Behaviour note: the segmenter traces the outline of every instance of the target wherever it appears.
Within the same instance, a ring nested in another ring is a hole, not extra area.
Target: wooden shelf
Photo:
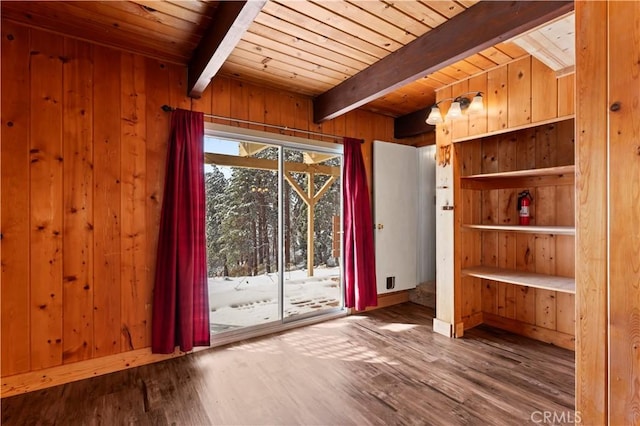
[[[479,180],[486,179],[505,178],[534,177],[550,176],[573,175],[575,172],[575,165],[565,165],[567,166],[562,166],[543,168],[522,170],[502,172],[465,176],[461,176],[461,179],[468,179]]]
[[[554,276],[514,270],[485,266],[478,266],[463,269],[461,274],[475,277],[496,281],[525,286],[568,293],[575,294],[575,279],[573,278]]]
[[[452,139],[452,142],[456,143],[461,142],[478,139],[490,136],[498,135],[512,132],[520,130],[527,129],[544,125],[570,120],[575,118],[575,114],[552,118],[551,119],[535,122],[525,124],[520,126],[516,126],[497,130],[475,135],[471,135]]]
[[[463,176],[460,177],[460,184],[462,189],[469,189],[480,190],[504,188],[519,188],[531,186],[544,186],[573,185],[575,180],[575,165],[562,166],[543,168],[492,173]]]
[[[566,235],[575,235],[575,228],[570,226],[530,226],[508,225],[486,225],[466,224],[462,225],[462,229],[475,230],[510,232],[530,233],[541,234]]]

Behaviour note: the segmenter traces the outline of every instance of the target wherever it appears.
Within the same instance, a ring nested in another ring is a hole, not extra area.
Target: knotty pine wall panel
[[[609,39],[610,104],[619,103],[622,108],[609,110],[610,123],[609,130],[609,221],[610,236],[609,245],[610,256],[609,283],[609,375],[610,384],[609,395],[609,420],[611,424],[637,424],[640,420],[640,394],[638,388],[640,381],[640,156],[640,65],[637,54],[640,50],[640,5],[636,2],[626,4],[611,2],[608,9]],[[637,55],[628,55],[621,46],[625,46]]]
[[[28,239],[30,243],[30,312],[31,316],[30,349],[31,366],[37,370],[62,363],[63,341],[63,248],[62,244],[63,226],[63,150],[62,131],[63,87],[63,62],[64,52],[63,39],[40,32],[30,31],[30,50],[21,54],[31,56],[29,90],[21,93],[30,93],[30,129],[28,141],[13,141],[13,143],[27,143],[30,148],[30,196],[29,234],[15,237]],[[12,203],[9,199],[3,198],[3,203]]]
[[[153,230],[147,233],[148,250],[146,250],[146,283],[153,283],[155,279],[156,255],[155,249],[158,243],[158,232],[152,231],[159,229],[165,174],[165,167],[167,152],[167,130],[170,126],[170,116],[156,106],[171,103],[171,86],[172,66],[168,66],[164,63],[153,59],[147,59],[145,63],[146,80],[146,137],[145,166],[146,178],[145,182],[146,216],[146,229]],[[146,320],[151,324],[150,308]]]
[[[566,154],[574,151],[573,120],[557,123],[455,144],[462,175],[511,171],[516,169],[539,168],[573,164],[573,157]],[[467,328],[476,325],[472,314],[483,312],[531,326],[560,332],[571,336],[575,335],[574,296],[546,290],[514,285],[467,277],[462,278],[463,302],[462,317]],[[552,275],[574,277],[574,236],[496,232],[461,232],[462,267],[480,264]],[[503,225],[518,224],[517,194],[528,188],[534,200],[530,208],[532,225],[574,225],[574,185],[555,185],[535,187],[462,191],[462,222]]]
[[[531,122],[531,100],[532,96],[531,77],[531,57],[529,56],[515,61],[507,65],[508,75],[508,127],[510,128],[526,124]]]
[[[101,374],[162,359],[150,354],[152,296],[170,117],[160,109],[162,104],[255,122],[366,139],[362,149],[371,183],[371,148],[373,139],[393,141],[393,118],[358,110],[322,124],[312,123],[313,99],[224,77],[216,77],[199,100],[186,97],[187,68],[56,35],[3,20],[2,25],[2,268],[2,362],[1,367],[3,396]],[[252,125],[255,129],[290,134],[294,133]],[[225,120],[206,119],[232,125],[241,125]]]
[[[30,371],[30,325],[31,305],[29,293],[30,271],[29,258],[30,174],[30,149],[29,145],[30,117],[30,99],[22,88],[29,86],[29,30],[23,27],[3,22],[1,36],[1,47],[3,55],[13,60],[1,60],[1,77],[2,93],[1,98],[2,118],[0,127],[2,140],[0,203],[0,213],[3,237],[1,245],[1,320],[2,324],[1,335],[1,375]],[[22,143],[6,143],[11,140],[20,141]],[[5,326],[11,322],[11,327]]]
[[[64,91],[63,112],[63,201],[64,213],[63,254],[63,289],[62,300],[74,300],[73,304],[63,303],[63,362],[72,362],[91,358],[94,345],[93,314],[93,293],[94,289],[93,256],[94,245],[93,234],[93,132],[93,67],[91,45],[71,39],[64,39],[63,86]]]
[[[150,318],[152,291],[152,283],[148,281],[146,273],[147,237],[149,229],[146,224],[146,94],[145,61],[143,57],[123,52],[121,59],[121,138],[122,148],[120,161],[121,165],[121,317],[121,352],[132,350],[150,345]]]
[[[93,173],[95,177],[93,189],[93,224],[94,252],[93,273],[94,279],[93,300],[94,358],[120,353],[121,295],[121,200],[120,161],[122,148],[120,126],[120,96],[112,96],[121,92],[120,74],[110,71],[114,69],[120,69],[121,54],[114,50],[94,45],[93,52],[93,95],[95,101],[93,107],[94,117],[100,117],[93,122]]]
[[[482,112],[472,113],[462,112],[464,116],[449,123],[454,140],[462,138],[469,141],[474,135],[482,136],[515,128],[524,127],[534,123],[545,123],[560,117],[568,117],[574,115],[575,105],[575,74],[570,74],[557,79],[552,70],[535,58],[527,56],[469,78],[438,89],[438,99],[458,96],[465,92],[483,92],[484,108]],[[442,112],[444,117],[450,106],[450,100],[442,103]],[[445,97],[443,90],[450,94]],[[474,93],[465,95],[472,98]]]

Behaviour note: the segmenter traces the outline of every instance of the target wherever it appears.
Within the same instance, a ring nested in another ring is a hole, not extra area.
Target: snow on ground
[[[278,273],[271,273],[257,276],[233,277],[217,277],[208,279],[210,314],[211,331],[216,332],[244,326],[255,325],[278,320]],[[340,279],[340,268],[316,267],[314,271],[314,277],[307,277],[307,270],[286,271],[284,275],[285,283],[284,288],[285,316],[299,315],[316,310],[339,307],[341,298]]]

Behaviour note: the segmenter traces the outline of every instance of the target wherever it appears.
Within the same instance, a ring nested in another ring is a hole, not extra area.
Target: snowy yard
[[[219,332],[240,327],[255,325],[279,320],[278,305],[278,278],[277,273],[256,276],[236,277],[217,277],[208,279],[211,328],[213,332]],[[303,314],[317,310],[339,307],[341,302],[340,273],[340,267],[327,268],[323,267],[314,268],[314,277],[307,277],[307,270],[288,271],[284,273],[285,285],[284,284],[285,317]]]

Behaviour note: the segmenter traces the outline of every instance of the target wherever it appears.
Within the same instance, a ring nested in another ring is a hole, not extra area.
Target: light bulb
[[[461,103],[457,101],[453,101],[455,102],[452,102],[451,106],[448,112],[447,111],[446,119],[452,120],[451,119],[459,118],[462,116],[462,112],[460,104]]]
[[[473,99],[470,105],[469,106],[469,112],[472,113],[482,112],[484,109],[483,102],[483,98],[482,96],[479,92]]]
[[[426,118],[426,123],[431,125],[435,125],[443,122],[443,119],[440,111],[438,107],[437,106],[433,106],[427,119]]]

